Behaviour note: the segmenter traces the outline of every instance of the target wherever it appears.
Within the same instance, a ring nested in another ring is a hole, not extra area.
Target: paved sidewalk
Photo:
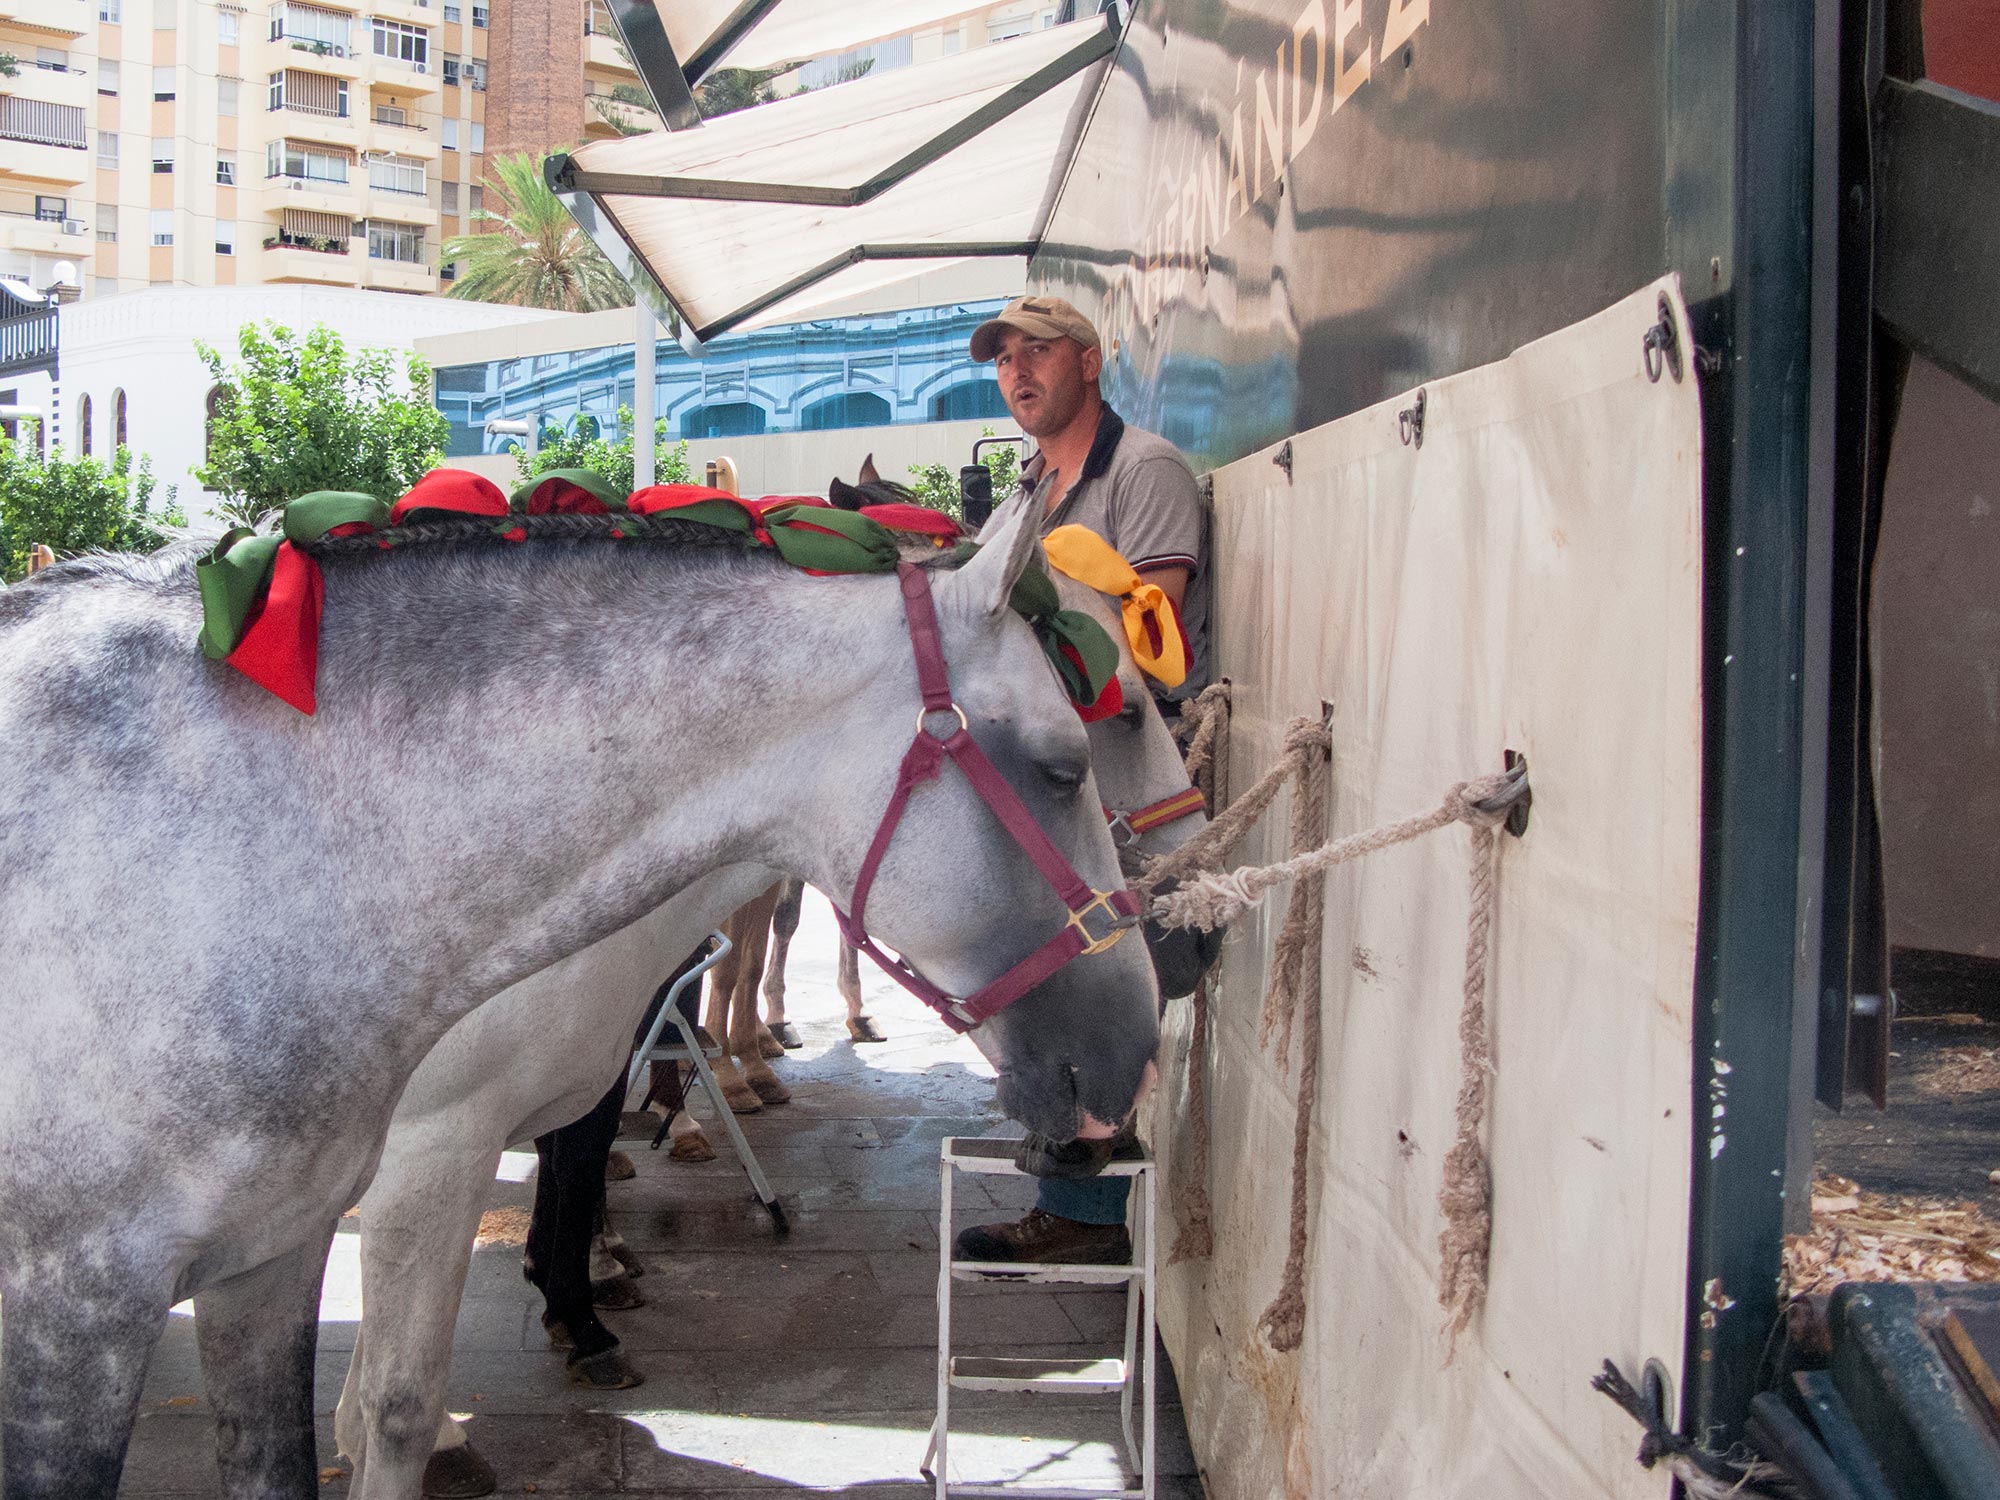
[[[764,1496],[821,1491],[869,1500],[930,1494],[917,1472],[934,1407],[939,1139],[950,1134],[1013,1134],[991,1105],[991,1070],[970,1043],[954,1037],[879,975],[865,975],[868,1006],[891,1040],[858,1048],[848,1041],[833,986],[834,928],[825,903],[811,897],[790,965],[793,1018],[807,1044],[776,1065],[797,1096],[742,1123],[791,1216],[791,1235],[778,1240],[718,1130],[716,1162],[686,1167],[627,1139],[639,1176],[609,1187],[612,1219],[646,1264],[644,1309],[604,1315],[649,1379],[636,1390],[606,1394],[573,1387],[539,1327],[539,1304],[518,1273],[534,1153],[509,1153],[492,1191],[486,1228],[498,1237],[476,1252],[458,1325],[449,1403],[500,1473],[502,1496]],[[964,1482],[1027,1479],[1042,1486],[1118,1483],[1120,1447],[1115,1399],[957,1394],[952,1467]],[[202,1399],[191,1317],[175,1315],[156,1353],[121,1495],[213,1495],[212,1423]],[[961,1287],[954,1304],[959,1352],[1076,1354],[1086,1347],[1113,1352],[1122,1328],[1122,1293],[1089,1289]],[[317,1397],[324,1496],[346,1496],[348,1478],[334,1456],[331,1420],[360,1311],[353,1220],[337,1238],[322,1305]],[[1163,1384],[1159,1436],[1161,1500],[1200,1500],[1171,1372]],[[960,1177],[959,1224],[1017,1216],[1032,1200],[1031,1182]]]

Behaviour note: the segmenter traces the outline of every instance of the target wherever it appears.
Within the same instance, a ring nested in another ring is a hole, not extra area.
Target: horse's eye
[[[1038,768],[1045,780],[1060,793],[1067,795],[1074,794],[1082,785],[1087,775],[1087,768],[1079,763],[1067,761],[1046,761],[1039,763]]]
[[[1129,695],[1117,717],[1126,728],[1137,729],[1144,718],[1145,705]]]

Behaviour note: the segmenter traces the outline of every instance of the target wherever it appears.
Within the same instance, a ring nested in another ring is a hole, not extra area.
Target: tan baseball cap
[[[1100,348],[1100,337],[1091,322],[1067,301],[1056,297],[1026,296],[1013,301],[998,315],[979,326],[970,339],[970,354],[975,361],[986,362],[996,358],[1003,329],[1011,327],[1038,338],[1070,338],[1086,349]]]

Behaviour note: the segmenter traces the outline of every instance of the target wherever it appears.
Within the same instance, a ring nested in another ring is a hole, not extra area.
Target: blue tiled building
[[[718,338],[696,359],[666,338],[657,347],[656,408],[670,439],[691,439],[1007,416],[991,367],[973,363],[966,351],[973,328],[1005,306],[1002,298],[772,327]],[[567,426],[578,414],[593,419],[604,436],[618,436],[618,409],[633,404],[635,349],[628,343],[477,364],[441,365],[436,372],[437,404],[451,422],[450,457],[497,451],[511,441],[484,433],[489,420],[540,418],[544,426]]]

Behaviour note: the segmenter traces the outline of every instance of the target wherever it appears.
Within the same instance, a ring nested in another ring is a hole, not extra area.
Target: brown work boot
[[[1125,1224],[1092,1224],[1060,1217],[1037,1208],[1017,1222],[974,1226],[959,1232],[954,1245],[955,1258],[966,1261],[1129,1265],[1132,1245]]]

